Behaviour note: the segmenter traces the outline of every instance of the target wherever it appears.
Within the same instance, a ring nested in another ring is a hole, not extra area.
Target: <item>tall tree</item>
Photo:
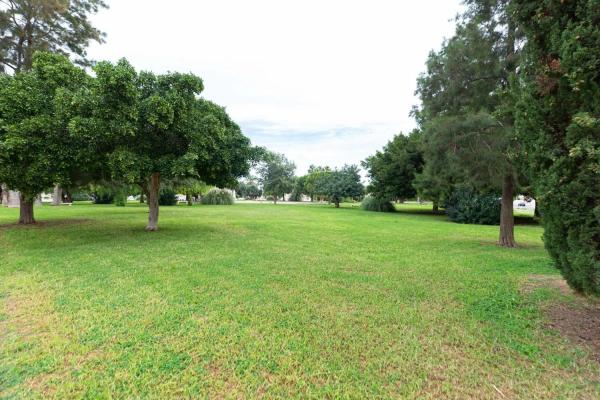
[[[72,54],[79,57],[76,62],[82,64],[89,64],[86,58],[86,48],[91,41],[103,42],[103,34],[92,26],[88,16],[107,6],[103,0],[0,0],[0,71],[9,69],[17,72],[30,69],[33,64],[33,56],[36,51],[48,51],[67,55]]]
[[[529,171],[540,203],[545,245],[557,266],[570,285],[581,293],[600,294],[600,26],[600,2],[591,0],[549,1],[513,0],[513,15],[526,36],[523,61],[520,70],[520,99],[517,116],[518,136],[524,147]]]
[[[363,161],[362,165],[367,171],[370,179],[370,183],[367,189],[377,199],[389,201],[402,200],[416,196],[416,191],[413,185],[415,177],[423,168],[423,158],[419,143],[420,139],[419,131],[414,131],[408,136],[401,134],[397,135],[380,151]]]
[[[516,49],[517,32],[508,16],[507,0],[467,0],[468,9],[458,26],[455,36],[445,43],[441,51],[429,56],[427,73],[419,78],[417,91],[423,104],[414,113],[430,146],[442,146],[425,151],[426,163],[439,165],[426,171],[440,170],[443,162],[455,162],[457,167],[450,167],[451,171],[466,171],[451,178],[459,183],[467,183],[477,187],[498,187],[502,193],[502,200],[499,245],[513,248],[516,244],[514,237],[513,201],[517,182],[516,156],[520,150],[514,132],[513,98],[510,94],[510,86],[515,74],[518,56]]]
[[[71,104],[75,95],[90,79],[82,69],[76,67],[64,56],[41,52],[36,54],[31,71],[18,73],[14,76],[0,75],[0,181],[5,182],[8,187],[20,191],[20,211],[19,224],[34,224],[33,204],[37,195],[43,191],[53,187],[56,182],[68,183],[79,160],[80,143],[69,130]]]
[[[295,167],[294,163],[288,160],[284,155],[270,152],[266,152],[260,165],[258,171],[264,194],[272,196],[275,204],[279,198],[292,191],[294,183],[294,177]]]

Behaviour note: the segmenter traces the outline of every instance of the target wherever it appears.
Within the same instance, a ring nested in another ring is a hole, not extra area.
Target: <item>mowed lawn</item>
[[[542,309],[552,302],[571,302],[571,297],[551,288],[531,286],[531,279],[541,275],[558,276],[541,243],[542,228],[535,225],[518,226],[515,234],[521,247],[512,251],[495,246],[498,227],[450,224],[443,216],[410,213],[382,214],[317,205],[238,204],[234,206],[162,207],[158,233],[144,232],[148,209],[133,204],[126,207],[81,205],[56,208],[46,206],[37,209],[38,227],[13,226],[18,210],[0,209],[0,398],[385,398],[597,398],[600,394],[598,365],[589,354],[548,328]]]

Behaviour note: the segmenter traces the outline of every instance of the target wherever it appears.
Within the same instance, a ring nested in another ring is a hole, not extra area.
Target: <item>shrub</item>
[[[234,204],[235,200],[231,191],[224,189],[220,189],[217,188],[210,190],[207,194],[202,197],[202,204],[209,205],[230,205]]]
[[[361,208],[366,211],[381,212],[395,212],[396,210],[394,206],[390,201],[386,200],[379,199],[375,197],[371,196],[366,196],[363,200],[361,204]]]
[[[174,190],[170,189],[162,189],[160,192],[159,201],[159,205],[166,206],[172,206],[177,204],[178,202],[177,198],[176,193]]]
[[[499,199],[500,195],[490,194],[481,194],[470,188],[466,187],[458,187],[452,193],[447,201],[446,208],[446,212],[450,220],[459,223],[490,225],[498,225],[500,221],[500,216],[501,204]]]
[[[92,194],[93,202],[95,204],[112,204],[115,196],[113,192],[106,190],[98,190]]]

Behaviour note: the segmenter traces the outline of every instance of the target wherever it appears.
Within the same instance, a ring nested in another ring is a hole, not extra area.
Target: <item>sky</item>
[[[106,44],[91,44],[88,54],[91,59],[115,61],[125,56],[138,70],[191,72],[203,78],[205,89],[202,96],[224,106],[253,143],[284,154],[297,165],[297,174],[304,174],[311,164],[338,167],[348,164],[357,164],[382,147],[396,134],[412,130],[416,126],[409,113],[418,100],[414,95],[418,75],[425,70],[426,55],[454,33],[454,18],[461,9],[460,0],[209,0],[108,0],[109,8],[92,17],[95,26],[106,33]]]

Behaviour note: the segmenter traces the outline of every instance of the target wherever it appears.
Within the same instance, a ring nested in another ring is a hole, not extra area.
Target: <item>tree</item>
[[[333,170],[327,177],[324,190],[330,201],[334,203],[336,208],[339,208],[341,202],[345,198],[358,198],[363,196],[364,192],[364,188],[362,184],[359,172],[359,168],[355,165],[347,165],[342,168]]]
[[[271,195],[276,205],[278,197],[282,197],[293,189],[295,165],[291,162],[282,154],[268,152],[263,156],[263,160],[258,169],[264,195]]]
[[[39,193],[53,187],[57,183],[68,183],[81,157],[81,143],[69,130],[71,104],[75,93],[87,84],[90,79],[82,69],[76,67],[64,56],[47,53],[37,53],[30,71],[17,73],[13,76],[0,75],[0,181],[5,183],[9,188],[20,192],[20,211],[19,224],[34,224],[33,203]]]
[[[416,196],[416,191],[413,185],[415,177],[423,169],[423,157],[419,145],[420,139],[420,135],[418,131],[414,131],[408,136],[401,134],[397,135],[385,146],[383,150],[366,159],[362,164],[367,171],[371,182],[367,189],[376,198],[389,201],[402,200]]]
[[[600,7],[598,1],[576,0],[565,2],[513,0],[512,9],[517,25],[527,35],[519,78],[520,88],[516,122],[518,136],[524,147],[528,169],[541,210],[545,246],[570,286],[579,292],[600,295],[600,77],[598,70],[600,63]]]
[[[74,125],[105,157],[101,163],[114,179],[143,186],[148,196],[149,215],[147,231],[158,230],[160,180],[191,178],[200,180],[210,185],[226,186],[233,185],[238,177],[247,173],[252,151],[248,140],[222,107],[203,99],[195,98],[203,89],[202,79],[190,74],[171,73],[157,76],[148,72],[138,73],[124,59],[115,65],[104,62],[96,65],[97,84],[85,99],[81,99],[84,117],[79,118]]]
[[[458,174],[450,177],[455,183],[468,184],[487,192],[492,188],[501,188],[502,196],[499,245],[507,247],[515,247],[514,233],[513,200],[517,182],[517,169],[514,161],[520,150],[514,129],[514,107],[511,84],[514,80],[518,58],[517,45],[517,31],[508,16],[507,2],[502,0],[469,0],[467,11],[458,25],[456,35],[444,44],[440,52],[430,54],[427,73],[419,78],[417,91],[423,104],[414,113],[430,148],[425,154],[425,162],[434,166],[425,170],[430,173],[445,168]],[[424,182],[436,183],[429,176]]]
[[[262,195],[262,191],[259,186],[257,182],[254,181],[254,179],[248,179],[250,180],[239,181],[236,191],[238,196],[246,199],[250,199],[254,200],[258,198]]]
[[[15,72],[26,71],[32,68],[33,62],[33,57],[36,51],[48,51],[65,55],[72,54],[79,56],[77,63],[86,65],[90,63],[85,59],[86,53],[86,48],[91,40],[103,42],[103,34],[92,26],[88,16],[107,6],[102,0],[79,0],[75,1],[57,0],[0,0],[0,72],[9,68]]]
[[[304,179],[304,189],[307,195],[311,198],[311,203],[315,198],[317,196],[325,196],[325,183],[331,171],[330,167],[324,166],[326,167],[310,165],[308,172]]]

